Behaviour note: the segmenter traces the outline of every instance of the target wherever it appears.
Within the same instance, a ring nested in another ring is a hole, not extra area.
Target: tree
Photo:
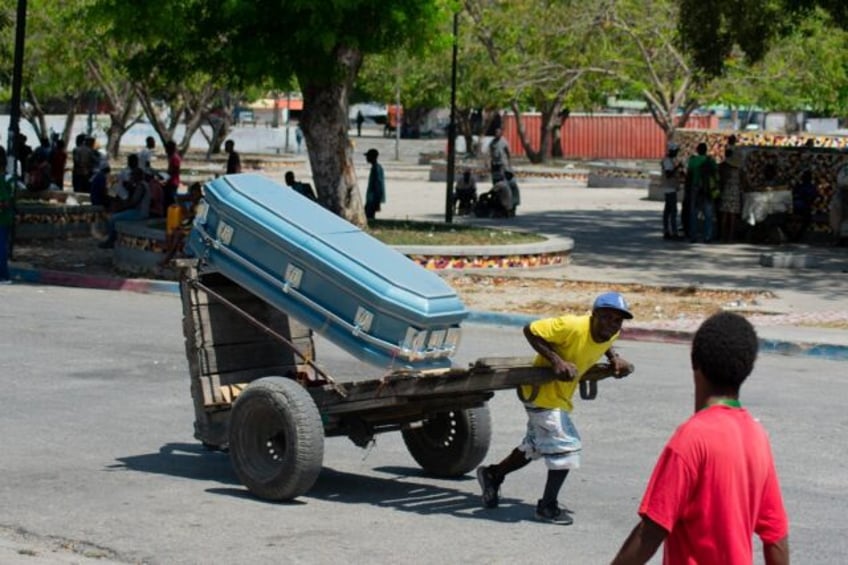
[[[356,88],[366,100],[393,100],[395,96],[395,83],[399,81],[401,99],[405,107],[417,108],[421,114],[431,109],[448,107],[450,103],[450,90],[453,38],[452,21],[445,20],[438,36],[422,50],[415,53],[406,50],[389,54],[373,55],[365,59],[356,83]],[[474,136],[481,133],[475,129],[472,116],[483,108],[500,107],[507,102],[493,82],[493,75],[489,71],[491,61],[474,34],[473,23],[465,11],[459,13],[456,100],[456,116],[457,134],[464,136],[467,155],[475,154]],[[385,80],[389,75],[398,80]]]
[[[79,56],[76,32],[80,27],[70,27],[63,39],[52,30],[64,28],[65,18],[69,10],[65,5],[53,3],[46,0],[30,0],[27,16],[27,31],[22,79],[22,101],[21,116],[30,123],[39,138],[47,137],[45,114],[41,101],[49,101],[55,105],[56,100],[64,101],[67,113],[63,136],[66,140],[73,124],[76,107],[87,87],[83,61]],[[12,52],[14,44],[14,19],[17,2],[6,0],[2,3],[0,20],[10,25],[3,25],[0,56],[4,62],[4,84],[11,84]],[[67,54],[67,59],[55,56],[60,52]],[[62,45],[65,39],[71,45]]]
[[[445,0],[338,0],[334,2],[315,2],[304,0],[233,0],[226,2],[207,0],[149,0],[140,4],[109,0],[99,0],[101,7],[136,33],[132,39],[145,43],[147,53],[170,55],[168,61],[159,58],[158,70],[163,73],[173,66],[188,72],[202,71],[227,85],[248,86],[269,82],[279,89],[295,76],[301,88],[304,102],[300,125],[305,137],[315,185],[322,203],[329,209],[358,225],[366,224],[348,138],[348,100],[353,83],[365,55],[390,51],[405,45],[420,46],[433,35],[439,20],[448,16]],[[133,64],[139,75],[143,69],[140,63],[154,61],[148,57],[137,57]]]
[[[776,39],[792,33],[798,20],[806,17],[818,7],[829,13],[835,25],[843,29],[848,29],[848,4],[843,0],[737,0],[730,2],[723,0],[678,0],[681,14],[679,21],[681,42],[682,47],[693,56],[696,65],[710,76],[720,76],[724,71],[728,60],[737,48],[752,63],[762,60]]]
[[[704,93],[705,81],[703,76],[692,63],[690,56],[679,47],[678,26],[679,8],[674,0],[614,0],[608,3],[602,16],[603,28],[607,43],[605,50],[608,54],[609,68],[627,87],[644,99],[653,118],[666,135],[667,139],[671,139],[676,128],[683,127],[691,114],[700,105],[699,95]]]
[[[596,46],[598,9],[604,3],[592,1],[552,1],[524,0],[509,2],[489,0],[465,0],[465,8],[474,24],[474,33],[488,56],[487,72],[491,74],[495,88],[488,93],[496,100],[504,99],[515,115],[522,146],[529,160],[535,163],[544,161],[550,154],[551,135],[559,124],[566,100],[576,91],[579,81],[588,74],[607,72],[599,60]],[[521,111],[528,106],[536,108],[541,112],[542,134],[538,148],[529,137],[520,119]]]

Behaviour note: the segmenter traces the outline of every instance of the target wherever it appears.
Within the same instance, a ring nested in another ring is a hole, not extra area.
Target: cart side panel
[[[314,360],[314,345],[311,331],[218,273],[199,275],[195,269],[187,269],[180,284],[183,309],[183,326],[191,383],[191,392],[195,409],[195,436],[206,444],[220,446],[227,443],[229,410],[232,398],[226,385],[248,383],[263,376],[292,374],[297,368],[298,360],[292,351],[221,304],[203,290],[189,283],[196,277],[203,284],[239,306],[267,327],[290,340],[305,355]]]

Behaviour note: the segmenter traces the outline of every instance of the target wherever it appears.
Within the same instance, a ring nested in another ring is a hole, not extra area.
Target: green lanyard
[[[712,406],[721,404],[733,408],[742,408],[741,402],[737,399],[725,398],[720,398],[709,404],[704,408],[708,408]]]

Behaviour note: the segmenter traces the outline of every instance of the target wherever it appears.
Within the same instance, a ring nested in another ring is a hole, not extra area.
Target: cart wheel
[[[231,463],[241,482],[255,495],[268,500],[289,500],[307,492],[314,483],[322,468],[324,438],[322,421],[318,410],[310,394],[295,381],[281,377],[267,377],[252,382],[239,396],[233,406],[230,421],[229,443]]]
[[[438,413],[424,422],[423,427],[402,429],[402,436],[410,453],[426,472],[438,477],[459,477],[476,468],[486,456],[491,438],[491,418],[488,406]]]

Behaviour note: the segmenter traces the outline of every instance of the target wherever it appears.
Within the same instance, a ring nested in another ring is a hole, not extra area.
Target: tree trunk
[[[167,123],[156,109],[152,96],[145,86],[141,84],[136,84],[136,94],[141,105],[151,125],[159,136],[159,140],[162,145],[166,142],[172,140],[177,126],[183,118],[185,106],[184,102],[177,95],[172,99],[167,101],[169,111]]]
[[[21,108],[21,114],[30,123],[38,138],[29,144],[34,148],[39,146],[42,139],[47,137],[47,128],[45,115],[39,101],[30,87],[26,87],[26,91],[27,97],[30,103],[30,109]]]
[[[465,153],[466,157],[477,157],[477,148],[474,142],[474,134],[470,117],[472,110],[468,109],[464,110],[456,109],[457,132],[463,136],[465,143]]]
[[[303,108],[300,124],[306,142],[313,179],[319,200],[326,208],[359,227],[367,225],[353,161],[352,147],[348,137],[348,101],[354,77],[361,64],[362,56],[358,50],[351,48],[338,48],[337,59],[341,71],[333,82],[320,84],[306,72],[298,75],[303,94]]]
[[[511,107],[516,120],[517,128],[520,140],[526,156],[531,163],[538,164],[546,162],[550,152],[550,144],[553,130],[555,125],[553,117],[557,116],[561,107],[561,98],[543,106],[540,118],[540,136],[538,147],[536,149],[528,138],[521,119],[521,110],[516,102],[511,102]]]
[[[73,147],[73,142],[70,138],[75,120],[77,107],[82,95],[80,95],[66,97],[67,107],[65,120],[62,133],[62,138],[65,142],[67,151],[70,153]]]

